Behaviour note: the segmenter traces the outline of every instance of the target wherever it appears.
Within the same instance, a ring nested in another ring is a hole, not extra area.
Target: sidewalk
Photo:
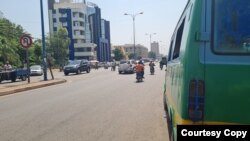
[[[43,81],[44,80],[31,81],[31,83],[27,83],[27,81],[20,82],[16,82],[8,84],[9,85],[4,84],[0,84],[0,96],[11,94],[24,91],[30,90],[38,88],[46,87],[47,86],[59,84],[64,83],[67,81],[64,79],[53,79],[55,80],[51,80]]]

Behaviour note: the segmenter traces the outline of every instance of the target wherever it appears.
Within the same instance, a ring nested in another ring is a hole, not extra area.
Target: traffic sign
[[[32,44],[32,39],[30,35],[25,34],[20,37],[20,42],[22,46],[22,47],[27,48],[29,48]]]

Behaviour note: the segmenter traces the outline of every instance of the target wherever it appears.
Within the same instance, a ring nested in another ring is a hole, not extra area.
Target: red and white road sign
[[[20,44],[23,46],[21,47],[28,48],[32,45],[32,40],[31,36],[30,36],[26,34],[24,36],[23,34],[20,38]]]

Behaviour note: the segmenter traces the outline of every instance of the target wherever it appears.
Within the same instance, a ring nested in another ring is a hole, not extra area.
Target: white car
[[[30,66],[30,75],[34,76],[35,75],[39,75],[39,76],[43,75],[43,70],[41,66],[39,65],[32,65],[34,66]]]
[[[120,62],[118,68],[118,70],[119,74],[124,73],[129,73],[133,74],[134,72],[134,66],[135,66],[133,61],[131,60],[123,60],[121,61]]]

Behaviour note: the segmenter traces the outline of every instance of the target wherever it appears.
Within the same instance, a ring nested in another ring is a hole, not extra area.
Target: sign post
[[[22,46],[22,47],[26,49],[26,61],[27,65],[28,77],[28,83],[30,83],[30,74],[29,59],[28,48],[31,47],[32,43],[32,39],[30,35],[25,34],[21,36],[20,39],[20,43]]]

